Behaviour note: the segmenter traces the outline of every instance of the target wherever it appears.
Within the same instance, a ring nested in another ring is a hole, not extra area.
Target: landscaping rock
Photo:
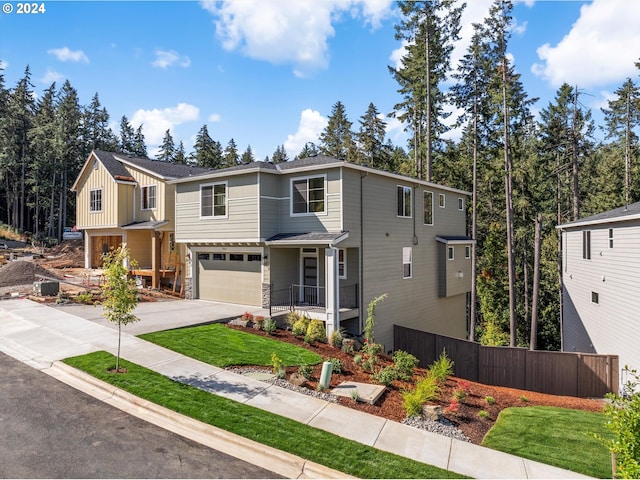
[[[304,376],[298,373],[292,373],[289,378],[289,382],[294,385],[300,387],[304,386],[306,384],[307,380]]]
[[[435,421],[437,421],[441,418],[442,414],[442,407],[440,406],[424,405],[422,408],[423,416],[428,419]]]

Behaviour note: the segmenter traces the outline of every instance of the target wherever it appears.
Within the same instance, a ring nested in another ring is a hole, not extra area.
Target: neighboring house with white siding
[[[283,163],[255,162],[196,176],[168,181],[176,190],[175,217],[176,242],[186,248],[186,284],[188,297],[265,307],[275,312],[295,309],[326,322],[328,333],[342,326],[353,333],[362,333],[368,303],[379,294],[389,295],[377,308],[375,338],[388,351],[393,349],[393,323],[461,339],[467,336],[467,298],[471,282],[471,250],[474,244],[466,235],[467,192],[322,156],[316,156]]]
[[[621,370],[627,365],[631,368],[640,369],[640,246],[640,202],[558,226],[562,233],[563,258],[562,263],[563,272],[562,351],[619,355]],[[627,381],[623,374],[621,381]]]

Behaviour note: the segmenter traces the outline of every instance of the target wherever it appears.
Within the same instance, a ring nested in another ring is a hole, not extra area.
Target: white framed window
[[[458,199],[458,210],[463,211],[464,209],[464,199],[460,197]]]
[[[424,225],[433,225],[433,216],[434,218],[433,211],[433,192],[428,191],[424,191]]]
[[[467,246],[469,245],[465,246],[465,259],[470,259],[471,257],[471,246]]]
[[[200,214],[201,218],[227,218],[227,182],[220,182],[222,183],[200,185]]]
[[[301,215],[326,214],[326,175],[312,177],[296,178],[291,178],[291,193],[290,197],[291,207],[290,211],[292,215]]]
[[[89,201],[90,199],[89,212],[102,212],[102,189],[94,189],[89,191],[90,195]]]
[[[599,304],[599,293],[597,292],[593,292],[592,290],[591,295],[591,302],[594,304]]]
[[[412,247],[403,247],[402,254],[403,252],[403,278],[405,279],[412,278]]]
[[[613,230],[611,227],[608,231],[609,248],[611,249],[613,248],[614,236]]]
[[[447,249],[447,256],[448,260],[454,260],[455,258],[455,251],[453,246],[448,246]]]
[[[213,253],[212,256],[214,261],[226,261],[226,253]]]
[[[591,232],[590,230],[586,230],[582,232],[583,234],[583,254],[582,258],[585,259],[591,259]]]
[[[156,185],[150,185],[146,186],[141,186],[141,210],[151,210],[156,209],[156,193],[157,189]]]
[[[229,260],[232,261],[237,261],[241,262],[244,261],[244,254],[236,254],[232,253],[230,254],[229,255]]]
[[[411,218],[412,214],[411,212],[412,200],[412,188],[410,187],[398,185],[397,188],[397,216],[405,218]]]
[[[247,254],[247,261],[250,262],[254,262],[256,261],[261,262],[262,260],[262,255],[260,254]]]
[[[439,207],[441,208],[445,208],[445,194],[440,193],[439,196]]]
[[[347,278],[347,274],[346,251],[345,249],[339,249],[338,252],[338,271],[339,279],[345,279]]]

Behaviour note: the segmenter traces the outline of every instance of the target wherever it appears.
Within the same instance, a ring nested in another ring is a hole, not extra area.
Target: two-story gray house
[[[470,290],[472,240],[466,237],[466,192],[350,163],[326,156],[318,156],[277,164],[258,162],[170,181],[176,188],[175,220],[176,242],[186,246],[186,297],[268,307],[274,312],[295,309],[326,322],[328,334],[341,326],[354,333],[362,332],[368,303],[377,296],[387,293],[387,298],[377,307],[375,339],[389,350],[393,349],[393,323],[463,339],[467,334],[467,294]]]
[[[558,226],[562,233],[563,251],[562,267],[563,271],[563,304],[562,351],[606,354],[618,354],[621,367],[640,368],[640,290],[640,202]],[[621,381],[626,382],[626,378],[622,375]]]

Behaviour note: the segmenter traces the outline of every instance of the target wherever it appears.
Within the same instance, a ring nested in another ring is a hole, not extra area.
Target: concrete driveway
[[[206,323],[219,322],[238,317],[247,311],[255,315],[269,316],[269,311],[258,307],[223,303],[203,300],[168,300],[155,302],[143,302],[138,304],[133,313],[141,320],[122,327],[123,331],[132,335],[136,335]],[[104,315],[102,306],[67,304],[65,305],[56,305],[52,307],[110,328],[117,329],[117,325],[108,321]]]

